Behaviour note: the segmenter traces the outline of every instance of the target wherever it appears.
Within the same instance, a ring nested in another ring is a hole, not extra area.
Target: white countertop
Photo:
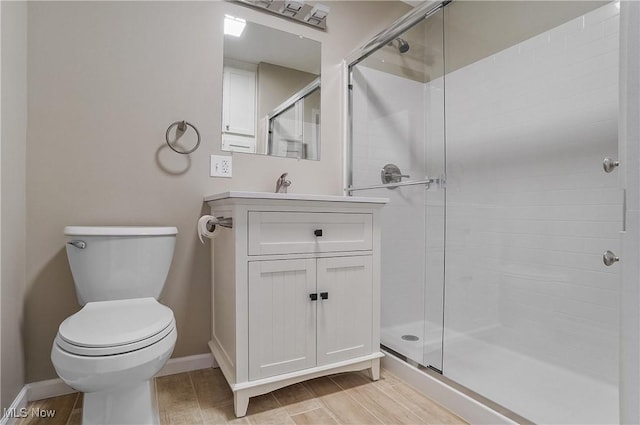
[[[229,198],[269,199],[295,200],[300,201],[312,201],[366,203],[383,204],[389,203],[389,198],[365,197],[344,196],[311,194],[289,193],[253,192],[244,191],[229,191],[204,197],[205,202]]]

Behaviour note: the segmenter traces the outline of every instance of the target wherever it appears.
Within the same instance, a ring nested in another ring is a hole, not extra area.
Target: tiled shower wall
[[[456,350],[455,335],[475,333],[507,348],[612,383],[617,382],[618,306],[619,267],[604,267],[600,256],[606,250],[618,251],[618,232],[622,229],[621,202],[617,173],[604,174],[601,163],[605,156],[617,157],[618,78],[618,9],[613,3],[446,76],[447,158],[447,233],[446,328],[451,331],[444,350]]]

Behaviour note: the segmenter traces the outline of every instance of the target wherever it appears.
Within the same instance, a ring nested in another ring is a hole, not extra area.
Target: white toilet
[[[177,336],[173,311],[156,301],[163,288],[172,261],[177,231],[175,227],[71,227],[63,229],[68,239],[66,248],[79,302],[83,308],[62,322],[52,348],[51,359],[56,371],[62,380],[75,389],[84,393],[82,423],[86,425],[97,424],[158,424],[159,420],[153,377],[164,365],[171,355]]]

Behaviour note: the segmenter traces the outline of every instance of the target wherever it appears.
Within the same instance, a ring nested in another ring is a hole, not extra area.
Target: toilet
[[[73,388],[84,393],[82,425],[105,424],[159,424],[159,419],[153,377],[164,365],[174,350],[177,334],[173,311],[157,301],[163,288],[172,261],[177,231],[176,227],[88,227],[68,226],[63,230],[67,238],[66,250],[81,310],[61,322],[52,348],[51,359],[57,373],[64,382]]]

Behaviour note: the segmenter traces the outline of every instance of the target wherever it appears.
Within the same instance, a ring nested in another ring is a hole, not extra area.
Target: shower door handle
[[[444,177],[440,178],[428,178],[424,180],[416,181],[410,181],[394,183],[383,184],[367,186],[359,187],[354,187],[350,186],[343,189],[346,192],[350,192],[383,188],[394,189],[398,187],[410,186],[417,185],[424,185],[426,189],[429,189],[432,184],[436,184],[440,186],[438,187],[444,188],[445,181]]]
[[[603,257],[603,262],[606,266],[610,266],[619,261],[619,257],[615,255],[612,251],[608,250],[604,252]]]
[[[614,169],[620,165],[620,162],[609,157],[605,157],[603,161],[603,168],[606,173],[611,173]]]

